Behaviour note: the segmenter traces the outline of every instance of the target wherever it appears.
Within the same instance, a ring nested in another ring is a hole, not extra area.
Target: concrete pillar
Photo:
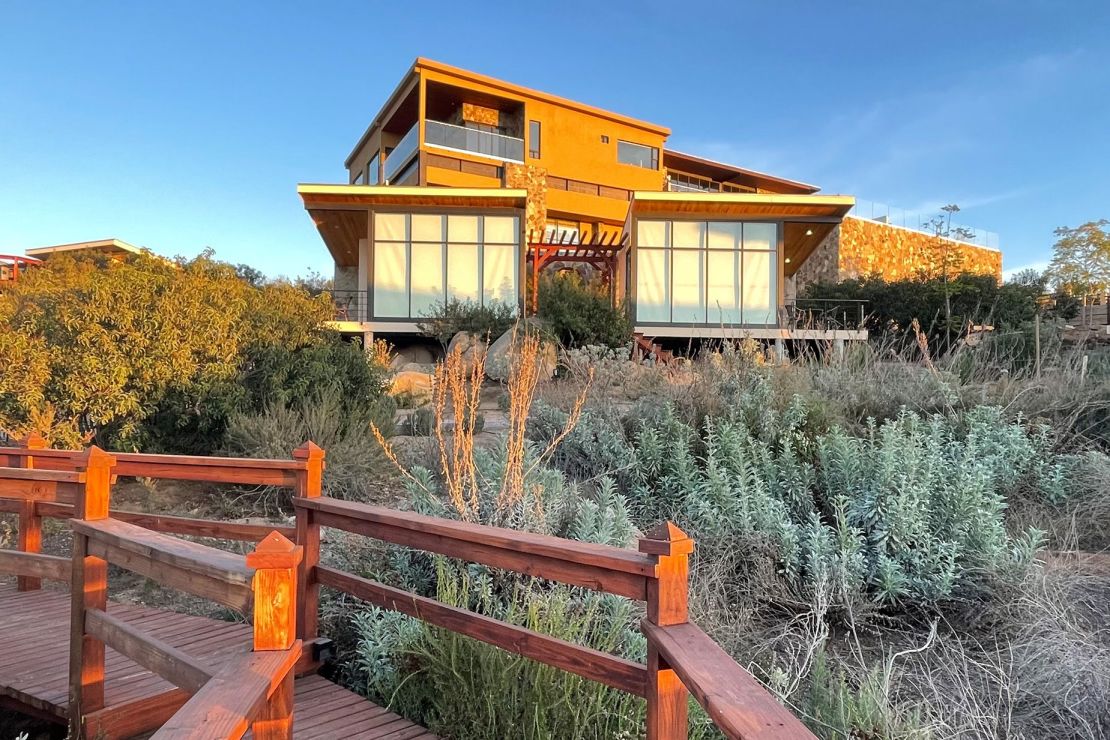
[[[843,361],[845,354],[845,339],[841,338],[834,339],[834,346],[836,357],[839,361]]]

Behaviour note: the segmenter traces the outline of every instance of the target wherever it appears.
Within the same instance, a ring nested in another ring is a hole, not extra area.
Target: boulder
[[[405,394],[409,395],[417,403],[422,403],[431,399],[432,394],[433,376],[429,373],[413,371],[402,371],[393,376],[390,392],[393,396]]]
[[[485,341],[477,335],[466,332],[459,332],[452,339],[448,346],[448,356],[457,350],[461,351],[463,365],[467,372],[471,371],[478,360],[486,355],[487,347]]]
[[[397,372],[417,372],[429,374],[434,374],[436,367],[435,363],[428,363],[410,362],[396,369]]]
[[[525,329],[536,330],[534,326],[518,322],[516,328],[508,330],[489,346],[486,358],[486,375],[492,379],[504,382],[509,379],[511,362],[517,347],[513,343],[514,336],[523,336]],[[558,345],[545,335],[540,333],[539,355],[537,359],[538,376],[540,380],[549,380],[554,376],[558,363]]]
[[[426,346],[422,345],[414,345],[396,350],[395,354],[390,364],[390,369],[395,370],[403,370],[406,365],[417,363],[423,365],[434,365],[435,361],[435,356],[432,350]]]

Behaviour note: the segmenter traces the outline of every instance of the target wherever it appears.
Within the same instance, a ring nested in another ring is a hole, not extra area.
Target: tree
[[[1084,297],[1093,293],[1104,293],[1110,290],[1110,233],[1107,229],[1110,221],[1103,219],[1098,221],[1091,221],[1074,228],[1062,227],[1056,229],[1054,233],[1058,238],[1054,246],[1054,255],[1047,272],[1056,288],[1062,292]]]

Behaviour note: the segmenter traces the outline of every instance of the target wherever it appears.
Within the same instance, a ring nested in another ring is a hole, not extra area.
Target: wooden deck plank
[[[0,583],[0,695],[63,721],[67,712],[68,676],[69,594],[56,590],[17,592],[13,584]],[[303,740],[341,737],[365,740],[436,740],[429,731],[317,675],[308,675],[296,680],[294,700],[294,737]],[[222,667],[232,656],[250,649],[252,627],[240,622],[227,622],[132,604],[109,603],[108,613],[198,659]],[[109,647],[105,655],[105,696],[108,707],[125,704],[135,707],[154,703],[173,688],[171,684]]]

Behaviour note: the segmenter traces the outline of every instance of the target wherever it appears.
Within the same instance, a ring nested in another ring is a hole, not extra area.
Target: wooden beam
[[[85,620],[86,632],[95,636],[110,647],[174,685],[192,694],[200,690],[215,673],[212,668],[203,664],[182,651],[101,610],[86,611]]]
[[[706,710],[717,727],[731,740],[811,740],[815,737],[804,724],[787,709],[749,673],[740,666],[695,624],[689,622],[666,626],[656,625],[645,619],[641,626],[649,643]]]
[[[545,635],[495,619],[324,566],[319,566],[317,570],[320,583],[352,595],[379,607],[399,612],[451,631],[638,696],[645,696],[646,666],[596,650]]]
[[[295,537],[295,528],[287,525],[227,522],[111,509],[109,513],[110,518],[129,523],[154,531],[171,534],[241,541],[257,542],[263,539],[272,531],[277,531],[287,537]],[[36,502],[36,510],[40,516],[65,519],[73,517],[73,506],[52,502]]]
[[[0,573],[27,578],[41,579],[42,578],[69,583],[72,573],[72,563],[70,558],[36,553],[29,553],[7,550],[0,550]]]
[[[164,725],[151,738],[155,740],[194,740],[199,737],[225,738],[242,736],[262,711],[271,695],[279,688],[297,661],[302,646],[297,641],[290,649],[252,652],[232,659]]]
[[[481,525],[447,520],[363,504],[325,498],[313,500],[296,500],[295,505],[315,510],[319,524],[411,547],[518,572],[641,600],[647,599],[647,583],[655,574],[655,565],[650,557],[629,550]]]
[[[85,728],[86,736],[92,738],[126,738],[144,734],[159,729],[189,700],[189,693],[181,689],[174,688],[152,696],[116,703],[109,707],[85,715]]]

